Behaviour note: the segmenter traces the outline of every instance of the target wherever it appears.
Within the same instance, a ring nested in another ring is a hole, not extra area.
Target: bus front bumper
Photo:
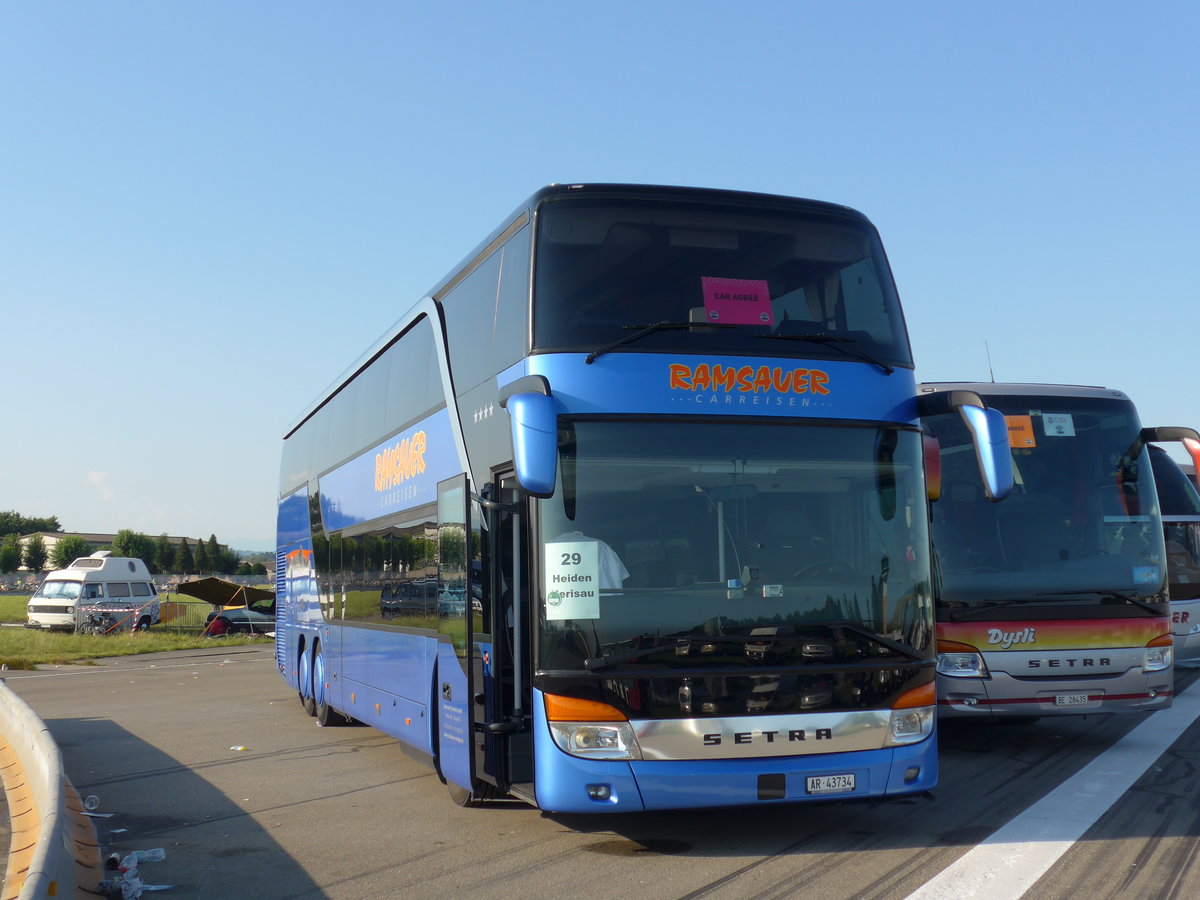
[[[882,749],[813,755],[711,760],[591,760],[565,754],[552,739],[540,703],[534,703],[536,805],[549,812],[595,813],[721,807],[889,797],[931,790],[937,782],[936,734],[915,744]],[[808,779],[827,775],[816,787]],[[853,776],[853,789],[846,788],[846,776]]]
[[[938,714],[940,718],[995,716],[1041,716],[1119,712],[1149,711],[1170,707],[1173,696],[1173,672],[1170,668],[1160,672],[1148,673],[1137,670],[1106,678],[1086,680],[1019,679],[1003,672],[993,671],[987,679],[937,676]]]

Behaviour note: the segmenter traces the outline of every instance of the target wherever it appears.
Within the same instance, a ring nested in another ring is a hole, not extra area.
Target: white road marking
[[[1169,709],[1157,711],[1089,764],[987,838],[909,896],[908,900],[961,900],[965,898],[986,898],[990,900],[1017,900],[1112,806],[1200,715],[1200,688],[1177,695]]]

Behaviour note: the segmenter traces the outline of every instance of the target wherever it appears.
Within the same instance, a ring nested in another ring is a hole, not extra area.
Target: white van
[[[161,621],[161,608],[156,589],[146,566],[141,559],[113,557],[109,551],[99,551],[89,556],[76,559],[67,568],[51,572],[28,602],[26,627],[49,630],[74,631],[85,622],[85,614],[94,612],[109,616],[124,630],[143,630]]]

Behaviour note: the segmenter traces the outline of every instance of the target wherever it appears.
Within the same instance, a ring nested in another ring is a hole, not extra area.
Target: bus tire
[[[339,726],[347,723],[347,719],[331,707],[326,696],[325,673],[324,660],[321,645],[317,644],[313,659],[312,678],[314,713],[318,725],[322,727]]]
[[[312,669],[309,652],[306,648],[300,655],[298,664],[299,672],[299,686],[298,695],[304,710],[310,716],[315,716],[316,708],[313,693]]]

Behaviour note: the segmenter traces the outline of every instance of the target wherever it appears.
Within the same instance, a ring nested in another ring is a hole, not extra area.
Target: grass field
[[[269,637],[244,636],[211,638],[200,635],[212,605],[169,594],[160,595],[165,614],[171,614],[171,618],[145,632],[116,634],[103,636],[44,632],[18,627],[25,622],[28,595],[0,594],[0,664],[10,669],[31,669],[40,664],[86,664],[98,658],[213,646],[213,641],[239,645],[272,641]]]
[[[0,594],[0,623],[24,623],[26,616],[26,606],[30,595],[24,594],[6,594]]]

